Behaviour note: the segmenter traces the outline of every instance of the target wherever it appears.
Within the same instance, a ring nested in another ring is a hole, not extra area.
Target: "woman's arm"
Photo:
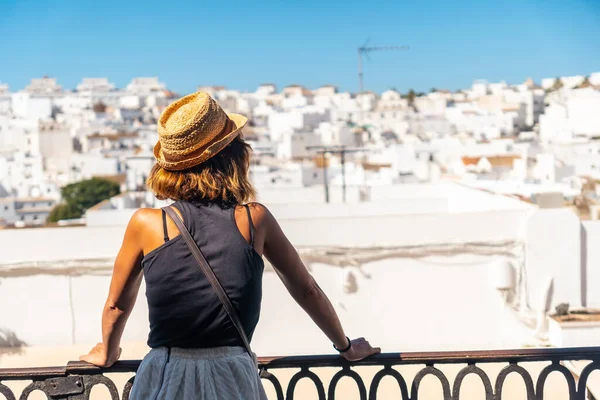
[[[331,303],[302,262],[296,250],[286,237],[275,219],[266,208],[262,206],[264,214],[265,237],[264,246],[264,254],[271,264],[293,298],[308,314],[334,345],[339,349],[348,348],[348,341],[334,308]],[[355,361],[380,352],[380,348],[374,348],[363,338],[352,340],[350,350],[341,354],[348,360]]]
[[[143,254],[140,238],[145,214],[145,210],[139,209],[132,217],[127,227],[122,245],[115,261],[109,292],[102,314],[102,343],[98,343],[88,354],[80,357],[80,361],[86,361],[99,366],[108,367],[118,360],[120,353],[120,341],[128,318],[134,306],[140,286],[142,278],[141,262]]]

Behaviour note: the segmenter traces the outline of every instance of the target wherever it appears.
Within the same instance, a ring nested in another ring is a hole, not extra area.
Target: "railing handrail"
[[[541,361],[580,360],[600,360],[600,347],[574,347],[570,348],[533,348],[506,350],[448,351],[438,352],[418,352],[386,353],[377,355],[358,362],[349,362],[338,355],[316,355],[258,357],[259,367],[266,370],[272,368],[332,367],[386,365],[421,364],[429,365],[440,364],[456,364],[497,363],[506,362],[511,363]],[[9,380],[38,379],[65,376],[71,374],[97,374],[127,372],[135,372],[142,360],[123,360],[117,362],[109,368],[100,368],[84,362],[72,361],[65,366],[16,368],[0,368],[0,381]]]

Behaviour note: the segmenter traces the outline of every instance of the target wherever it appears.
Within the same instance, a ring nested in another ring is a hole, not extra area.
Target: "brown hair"
[[[204,203],[218,203],[231,206],[245,203],[255,198],[255,191],[249,180],[248,174],[250,159],[251,148],[239,135],[228,146],[206,161],[194,167],[180,171],[168,171],[156,164],[153,167],[147,180],[147,185],[154,193],[159,200],[169,199],[177,201],[181,200]]]

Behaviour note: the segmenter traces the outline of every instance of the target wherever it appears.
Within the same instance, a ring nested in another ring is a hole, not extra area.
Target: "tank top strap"
[[[251,213],[248,204],[245,204],[244,207],[246,208],[248,219],[249,228],[250,232],[250,243],[253,247],[254,245],[254,238],[255,228],[252,219]]]

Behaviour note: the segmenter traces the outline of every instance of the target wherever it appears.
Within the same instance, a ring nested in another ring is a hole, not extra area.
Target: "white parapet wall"
[[[545,280],[549,275],[555,279],[553,305],[567,301],[573,306],[581,305],[581,298],[593,292],[597,285],[590,280],[582,286],[581,228],[577,217],[568,209],[542,210],[530,207],[490,211],[419,214],[393,213],[392,209],[381,210],[380,214],[357,207],[328,210],[332,205],[296,212],[293,206],[270,207],[289,238],[305,254],[310,249],[383,247],[421,249],[421,254],[394,255],[380,259],[374,257],[364,265],[366,276],[354,267],[327,266],[325,261],[311,265],[312,271],[329,295],[352,333],[374,337],[389,350],[449,348],[513,347],[526,340],[514,316],[503,303],[500,294],[489,283],[490,265],[508,257],[503,247],[493,248],[497,243],[511,243],[513,247],[524,246],[528,294],[531,307],[536,310]],[[94,343],[99,339],[101,310],[107,294],[113,260],[122,242],[125,224],[80,227],[0,230],[0,328],[12,332],[29,345],[49,345],[79,343]],[[329,346],[309,320],[288,296],[274,273],[266,272],[263,317],[255,338],[257,348],[264,354],[329,351]],[[147,312],[142,285],[137,305],[125,334],[125,340],[144,341],[148,330]],[[287,326],[299,329],[306,324],[304,335],[317,343],[286,349],[284,342],[307,342],[291,330],[283,343],[269,338],[279,327]],[[347,276],[352,271],[357,276],[360,290],[353,294],[344,292]],[[455,249],[447,254],[426,254],[430,246],[454,244]],[[600,264],[588,264],[587,277],[597,276]],[[478,246],[490,246],[491,252],[469,253]],[[436,332],[444,330],[444,343]]]

